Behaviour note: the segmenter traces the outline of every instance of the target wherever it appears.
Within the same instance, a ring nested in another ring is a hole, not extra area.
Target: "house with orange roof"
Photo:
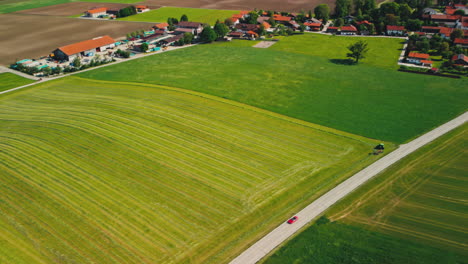
[[[407,57],[407,61],[410,63],[412,63],[425,66],[429,66],[429,64],[432,65],[432,61],[429,60],[430,55],[429,54],[413,52],[409,52],[408,56]]]
[[[109,48],[115,47],[115,43],[116,41],[109,36],[106,35],[89,40],[87,40],[80,42],[60,47],[56,49],[53,53],[55,58],[58,60],[72,61],[77,57],[87,56],[96,52],[103,51]]]
[[[357,31],[356,27],[352,25],[347,25],[349,26],[345,26],[341,27],[340,34],[343,35],[356,35],[358,31]]]
[[[292,19],[292,17],[279,15],[280,14],[275,14],[273,17],[274,20],[279,23],[287,23],[291,21]]]
[[[453,64],[457,66],[459,66],[468,67],[468,56],[467,56],[463,54],[456,54],[458,55],[453,55],[452,60]]]
[[[440,26],[447,26],[451,27],[455,25],[456,23],[460,21],[462,16],[456,15],[445,15],[433,14],[435,15],[430,15],[430,20],[435,23],[436,23]]]
[[[268,22],[264,22],[260,24],[263,25],[266,31],[267,30],[271,28],[271,26]]]
[[[406,30],[404,26],[400,26],[388,25],[386,27],[386,31],[387,35],[392,36],[396,35],[400,35],[401,36],[405,34]]]
[[[153,26],[153,28],[157,30],[162,30],[166,31],[169,25],[168,23],[160,23]]]
[[[88,17],[97,18],[101,16],[103,16],[107,14],[107,8],[103,7],[99,7],[101,8],[93,8],[86,11],[85,12],[85,16]]]
[[[136,5],[135,7],[138,13],[142,13],[145,12],[150,11],[149,7],[145,5]]]

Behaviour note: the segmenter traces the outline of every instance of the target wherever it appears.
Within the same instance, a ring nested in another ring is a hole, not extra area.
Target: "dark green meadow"
[[[311,43],[316,35],[309,34],[302,36],[295,36],[283,39],[277,44],[268,49],[260,49],[246,46],[249,42],[240,42],[201,45],[131,61],[80,74],[81,77],[93,79],[159,84],[193,90],[237,101],[310,122],[372,138],[399,143],[404,142],[449,120],[466,110],[468,96],[466,79],[453,79],[397,72],[387,63],[379,66],[370,59],[358,65],[341,64],[347,58],[342,47],[334,52],[328,51],[325,56],[317,56],[305,53],[305,47],[296,45],[298,39],[310,38],[307,43]],[[369,45],[373,50],[369,55],[378,54],[379,46],[384,50],[395,50],[387,55],[391,58],[398,54],[399,40],[392,39],[369,39]],[[334,41],[336,46],[344,37],[334,37],[323,41],[319,38],[314,45],[310,44],[311,50]],[[388,48],[383,45],[388,40]]]

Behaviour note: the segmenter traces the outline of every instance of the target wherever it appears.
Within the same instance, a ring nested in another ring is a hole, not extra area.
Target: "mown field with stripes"
[[[468,144],[468,125],[465,125],[457,130],[418,152],[377,178],[362,190],[356,193],[331,213],[332,218],[349,223],[363,225],[369,228],[401,237],[466,253],[468,245],[468,230],[466,226],[468,219],[468,174],[468,152],[466,148]]]
[[[0,101],[0,263],[223,263],[325,191],[378,158],[369,154],[376,141],[297,120],[242,104],[194,92],[162,86],[85,80],[77,77],[67,77],[3,95]]]
[[[272,264],[281,263],[360,263],[404,264],[408,263],[423,264],[453,264],[468,263],[468,230],[466,226],[468,219],[468,203],[467,199],[468,189],[467,164],[468,124],[453,131],[407,157],[350,195],[325,214],[335,222],[328,223],[322,218],[313,225],[293,239],[262,263]]]

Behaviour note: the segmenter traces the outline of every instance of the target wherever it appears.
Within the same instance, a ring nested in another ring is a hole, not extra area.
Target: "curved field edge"
[[[422,263],[426,264],[445,263],[449,264],[466,263],[466,246],[468,239],[465,225],[468,214],[464,198],[467,190],[466,171],[466,152],[464,148],[468,139],[468,124],[464,124],[417,151],[394,165],[345,198],[324,214],[335,222],[327,223],[324,216],[283,245],[261,262],[269,264],[280,263],[408,263]]]
[[[404,73],[369,64],[364,60],[360,65],[344,65],[337,62],[346,58],[345,52],[341,53],[343,48],[339,37],[326,39],[328,44],[340,45],[340,49],[327,49],[321,45],[321,38],[310,34],[285,38],[268,49],[260,49],[249,47],[241,47],[238,42],[207,45],[201,45],[123,63],[79,74],[81,77],[114,81],[128,81],[173,86],[205,93],[233,100],[299,119],[367,137],[400,143],[407,141],[466,111],[466,78],[454,79]],[[309,39],[310,47],[318,46],[320,50],[328,50],[323,56],[319,56],[308,50],[306,46],[298,44],[298,39]],[[393,39],[388,42],[390,46],[399,44]],[[378,39],[379,46],[386,39]],[[373,51],[378,53],[376,41]],[[395,47],[395,53],[399,52]]]
[[[174,88],[107,82],[94,82],[76,78],[64,78],[1,96],[0,103],[3,109],[1,115],[2,173],[6,178],[1,218],[20,235],[17,240],[34,245],[39,255],[48,260],[67,262],[93,260],[99,262],[119,261],[144,263],[158,260],[163,262],[222,263],[235,256],[245,247],[325,191],[378,158],[367,153],[378,142],[348,135],[344,137],[334,134],[339,132],[323,128],[324,132],[308,126],[283,120],[275,114],[270,115],[243,108],[241,104],[209,99],[202,94],[189,94]],[[166,197],[171,192],[171,199],[159,199],[155,196]],[[239,178],[232,182],[231,177]]]

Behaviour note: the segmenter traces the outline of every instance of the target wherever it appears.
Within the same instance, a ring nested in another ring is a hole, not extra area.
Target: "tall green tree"
[[[215,31],[209,26],[205,26],[203,30],[200,35],[200,39],[202,42],[206,42],[210,43],[216,40],[217,39],[217,35]]]
[[[246,22],[249,24],[257,24],[257,20],[259,16],[257,12],[252,11],[248,13],[248,18],[247,16]]]
[[[81,61],[79,57],[74,57],[76,58],[72,61],[73,67],[78,68],[82,67],[81,66]]]
[[[339,18],[340,17],[344,17],[350,14],[351,10],[351,0],[336,0],[335,12],[335,16]]]
[[[357,42],[348,46],[348,48],[350,52],[348,54],[347,52],[347,57],[352,58],[354,59],[355,63],[358,63],[360,59],[366,58],[365,57],[365,56],[368,50],[368,44],[365,42],[361,40]]]
[[[364,0],[364,1],[362,9],[363,14],[369,14],[372,10],[376,8],[376,5],[375,0]]]
[[[357,16],[358,10],[361,10],[361,13],[364,6],[364,0],[353,0],[354,7],[354,11]]]
[[[455,40],[457,38],[463,38],[464,34],[463,30],[459,29],[455,29],[455,31],[454,29],[450,36],[451,40]]]
[[[219,21],[215,24],[214,28],[214,32],[215,31],[218,37],[218,38],[222,38],[227,35],[228,31],[229,33],[229,29],[224,23],[220,23]]]
[[[314,11],[315,15],[315,18],[324,20],[323,21],[323,23],[326,23],[328,21],[330,12],[329,6],[326,4],[321,4],[316,7],[315,7]]]
[[[188,21],[188,18],[186,14],[183,14],[180,19],[180,21]]]
[[[145,42],[141,44],[140,48],[142,52],[146,52],[148,49],[149,48],[147,43]]]

